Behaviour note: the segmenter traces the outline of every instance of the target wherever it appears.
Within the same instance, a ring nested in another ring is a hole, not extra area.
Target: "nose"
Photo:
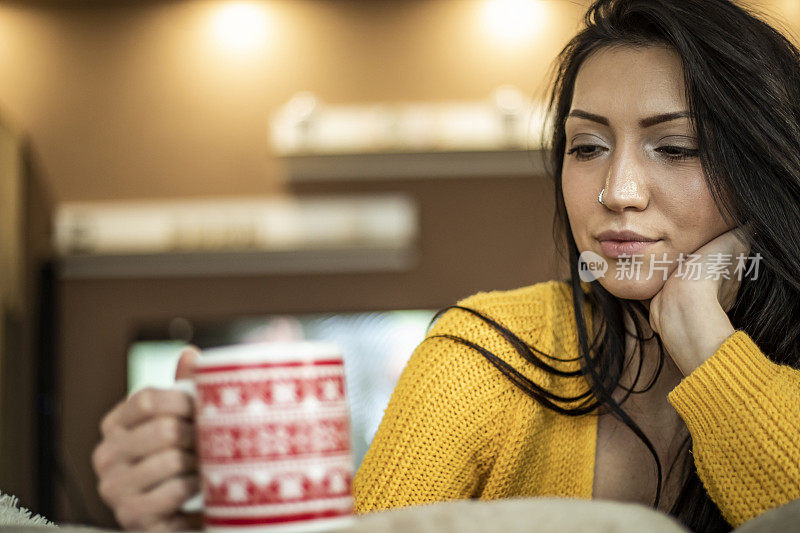
[[[612,157],[605,183],[603,197],[603,203],[605,207],[613,211],[622,212],[627,209],[644,210],[649,203],[649,193],[646,175],[644,170],[634,156],[628,153],[619,152]]]

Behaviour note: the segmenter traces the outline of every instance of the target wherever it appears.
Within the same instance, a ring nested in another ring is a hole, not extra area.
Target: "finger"
[[[116,497],[148,492],[167,480],[187,474],[196,474],[198,464],[196,455],[185,450],[173,449],[166,449],[145,458],[119,476],[115,482],[119,488],[111,491],[118,496]]]
[[[195,425],[177,417],[156,417],[156,418],[141,424],[132,430],[125,430],[114,433],[108,436],[95,452],[94,456],[95,468],[99,475],[108,475],[114,464],[129,464],[163,450],[172,448],[189,451],[195,449]]]
[[[117,403],[103,418],[100,425],[101,434],[105,436],[111,433],[113,428],[118,425],[117,421],[121,417],[120,413],[123,409],[124,405],[128,400],[128,398]]]
[[[184,348],[179,359],[175,377],[177,379],[193,378],[194,371],[194,367],[196,360],[200,355],[199,350],[193,346],[189,346]]]
[[[127,529],[147,529],[164,520],[177,514],[184,502],[200,491],[200,478],[194,474],[170,479],[145,493],[129,499],[124,505],[120,506],[117,519],[124,523]]]
[[[190,396],[184,392],[173,390],[165,390],[153,388],[147,388],[137,392],[106,416],[101,425],[101,430],[106,437],[119,428],[130,429],[147,419],[154,418],[158,416],[169,415],[180,417],[186,419],[193,419],[193,404]]]

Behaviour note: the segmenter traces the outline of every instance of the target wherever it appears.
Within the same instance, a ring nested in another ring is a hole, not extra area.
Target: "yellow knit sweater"
[[[472,498],[486,500],[515,497],[555,496],[592,498],[597,422],[596,416],[569,417],[549,411],[516,387],[479,353],[449,339],[436,338],[423,341],[413,353],[398,382],[375,437],[353,481],[356,513],[448,500]],[[727,521],[734,526],[800,496],[800,371],[771,362],[745,332],[737,329],[711,357],[680,382],[667,397],[685,423],[693,439],[693,456],[701,481]],[[567,358],[578,355],[578,339],[568,283],[550,281],[512,290],[477,293],[458,302],[500,322],[528,343],[549,354]],[[464,310],[450,308],[432,327],[428,336],[445,333],[457,335],[483,346],[538,384],[560,394],[573,396],[587,389],[584,378],[565,378],[551,375],[524,360],[491,326]],[[553,364],[568,371],[578,369],[578,362]]]

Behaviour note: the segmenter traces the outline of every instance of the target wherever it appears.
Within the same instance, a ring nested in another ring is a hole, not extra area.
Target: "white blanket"
[[[19,507],[18,499],[14,496],[0,493],[0,526],[32,526],[57,527],[53,523],[38,515],[33,515],[30,511],[23,507]]]

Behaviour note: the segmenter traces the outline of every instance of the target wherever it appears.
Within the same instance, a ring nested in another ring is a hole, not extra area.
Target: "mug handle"
[[[193,403],[196,404],[197,392],[195,383],[192,378],[177,379],[174,384],[166,389],[169,390],[174,390],[181,391],[192,397]],[[181,511],[187,513],[194,513],[203,512],[204,504],[202,490],[185,501],[181,507]]]

